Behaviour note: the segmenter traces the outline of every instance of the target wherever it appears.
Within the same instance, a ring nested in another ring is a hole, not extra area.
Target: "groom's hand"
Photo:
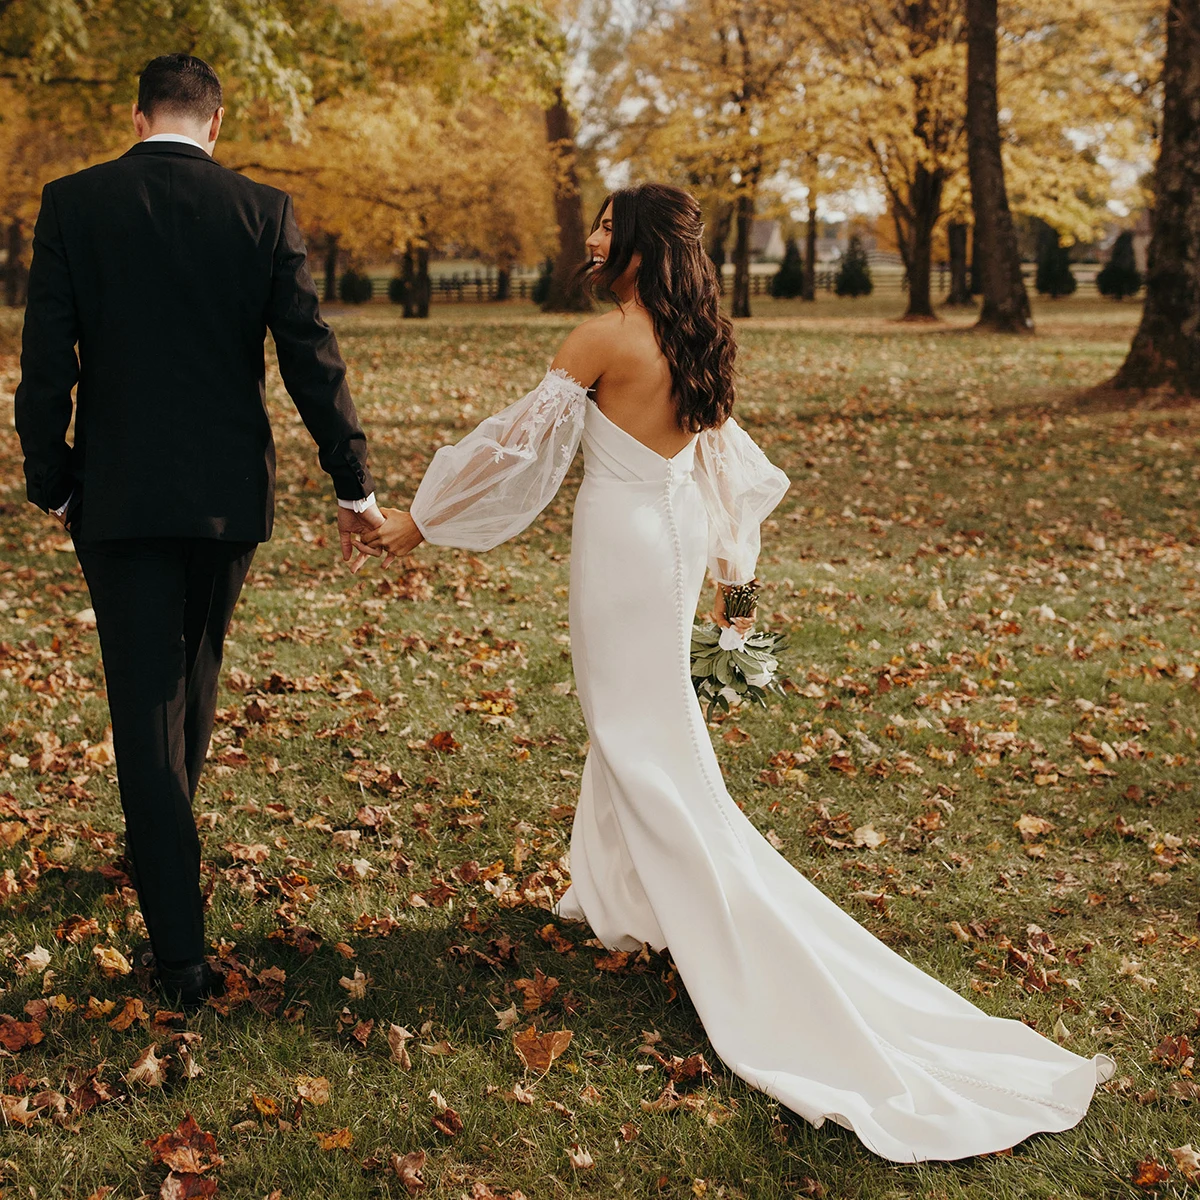
[[[367,556],[378,556],[382,553],[379,549],[369,546],[362,540],[365,535],[376,529],[384,523],[384,517],[378,506],[374,504],[360,513],[341,506],[337,510],[337,520],[343,561],[350,563],[351,573],[356,573],[365,562]]]

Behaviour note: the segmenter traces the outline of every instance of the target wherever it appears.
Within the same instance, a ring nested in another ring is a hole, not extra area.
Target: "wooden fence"
[[[431,279],[433,301],[447,303],[495,302],[497,295],[498,282],[494,271],[478,270],[434,273]],[[907,291],[907,278],[897,255],[871,254],[870,259],[875,294],[900,296]],[[531,300],[540,274],[535,270],[527,270],[510,276],[509,293],[511,299]],[[778,269],[775,264],[754,264],[750,280],[752,298],[769,295],[770,283]],[[1100,268],[1095,264],[1073,264],[1073,270],[1080,295],[1097,294],[1095,278]],[[933,283],[935,297],[945,296],[949,289],[950,276],[948,262],[933,264]],[[818,291],[834,293],[837,266],[820,266],[815,276]],[[390,276],[371,275],[373,302],[387,301]],[[1025,264],[1023,268],[1027,286],[1033,291],[1036,268],[1035,264]],[[732,286],[732,270],[727,266],[725,273],[726,291]],[[316,276],[318,291],[323,294],[323,276]]]

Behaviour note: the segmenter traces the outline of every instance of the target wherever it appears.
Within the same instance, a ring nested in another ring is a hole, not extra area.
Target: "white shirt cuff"
[[[357,513],[361,513],[372,507],[376,504],[376,499],[373,491],[370,495],[365,498],[357,500],[348,500],[339,498],[338,503],[339,507],[349,509]]]
[[[64,503],[58,508],[49,510],[50,514],[58,518],[64,516],[71,503],[74,498],[74,492],[72,492]]]

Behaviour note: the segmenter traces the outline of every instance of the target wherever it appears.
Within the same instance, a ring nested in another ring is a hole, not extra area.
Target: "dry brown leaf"
[[[416,1035],[403,1026],[392,1023],[389,1027],[387,1038],[391,1060],[406,1070],[412,1069],[412,1062],[405,1043]]]
[[[1177,1168],[1189,1182],[1196,1182],[1200,1177],[1200,1155],[1193,1149],[1192,1144],[1188,1143],[1179,1147],[1168,1150],[1174,1160]]]
[[[28,1127],[38,1118],[38,1111],[30,1109],[29,1097],[4,1094],[0,1096],[0,1115],[6,1125]]]
[[[460,1116],[435,1088],[429,1092],[429,1098],[435,1109],[432,1119],[433,1127],[448,1137],[455,1137],[463,1129],[463,1122]]]
[[[98,923],[95,918],[87,918],[77,915],[73,915],[59,925],[55,930],[55,936],[61,941],[65,941],[69,944],[77,945],[89,937],[99,936],[101,931]]]
[[[1192,1050],[1187,1034],[1178,1037],[1164,1036],[1151,1053],[1151,1060],[1169,1067],[1181,1067],[1192,1055]]]
[[[678,1056],[667,1059],[660,1055],[656,1056],[666,1071],[672,1083],[676,1085],[692,1086],[704,1081],[706,1077],[711,1078],[712,1072],[702,1054],[695,1054],[682,1058]]]
[[[453,1137],[463,1130],[463,1122],[459,1114],[452,1108],[448,1106],[434,1113],[431,1119],[434,1128],[447,1137]]]
[[[678,1093],[672,1083],[668,1083],[657,1098],[652,1101],[642,1100],[639,1105],[643,1111],[656,1113],[673,1111],[685,1104],[685,1098]]]
[[[132,1086],[155,1087],[162,1086],[165,1080],[166,1066],[169,1056],[159,1058],[156,1053],[158,1048],[157,1044],[152,1044],[139,1054],[129,1070],[124,1076],[125,1081]]]
[[[349,1128],[343,1128],[326,1133],[318,1132],[314,1135],[321,1151],[330,1151],[350,1148],[353,1142],[353,1136]]]
[[[519,1020],[519,1017],[515,1002],[509,1008],[501,1011],[496,1009],[497,1022],[495,1028],[499,1031],[505,1031],[517,1024]]]
[[[1148,1190],[1153,1189],[1170,1178],[1169,1172],[1154,1159],[1146,1159],[1137,1163],[1133,1172],[1132,1181],[1135,1186]]]
[[[874,828],[872,822],[854,829],[852,837],[855,846],[875,849],[887,842],[887,836]]]
[[[126,999],[121,1010],[109,1023],[110,1027],[119,1032],[127,1031],[135,1021],[149,1020],[149,1016],[140,998],[132,997]]]
[[[106,732],[104,740],[96,745],[90,746],[84,751],[84,759],[89,765],[99,767],[107,767],[115,765],[115,750],[112,738],[111,726]],[[80,613],[77,619],[81,619],[84,613]],[[84,610],[85,613],[91,610]]]
[[[540,1035],[534,1027],[513,1034],[513,1043],[515,1051],[527,1069],[537,1074],[545,1074],[556,1059],[564,1053],[572,1040],[573,1032],[569,1030],[553,1031]]]
[[[32,1022],[22,1022],[7,1018],[0,1020],[0,1047],[12,1053],[18,1052],[29,1046],[38,1044],[43,1040],[44,1034],[39,1024]]]
[[[319,1077],[299,1076],[295,1082],[298,1096],[303,1100],[315,1106],[320,1106],[328,1103],[330,1099],[330,1083],[326,1077]]]
[[[132,973],[132,967],[123,954],[111,947],[94,947],[93,956],[100,971],[106,978],[118,978]]]
[[[578,1170],[591,1170],[594,1166],[594,1160],[588,1151],[575,1143],[567,1152],[568,1158],[572,1167]]]
[[[407,1191],[411,1195],[425,1189],[426,1185],[421,1175],[426,1163],[426,1154],[423,1150],[408,1153],[403,1156],[392,1154],[389,1164]]]
[[[181,1042],[177,1047],[176,1051],[179,1063],[182,1070],[183,1078],[188,1080],[196,1078],[203,1072],[203,1068],[195,1061],[190,1046],[185,1042]]]
[[[539,938],[548,944],[557,952],[561,954],[571,954],[574,950],[574,943],[565,937],[552,922],[543,926],[538,932]]]
[[[212,1177],[205,1175],[170,1172],[161,1186],[159,1195],[161,1200],[204,1200],[217,1192],[217,1181]]]
[[[47,968],[51,960],[51,952],[40,945],[35,945],[34,949],[21,956],[22,966],[20,970],[21,975],[30,973],[39,974]]]
[[[345,989],[352,1000],[360,1000],[364,998],[367,987],[370,981],[360,968],[356,968],[353,977],[342,976],[339,980],[340,986]]]
[[[537,1009],[552,996],[559,986],[559,981],[553,977],[547,977],[539,968],[535,968],[535,974],[533,979],[522,978],[514,981],[514,986],[524,994],[524,1008],[527,1013]]]
[[[154,1139],[148,1139],[145,1144],[151,1148],[153,1163],[166,1165],[170,1170],[183,1174],[200,1174],[222,1165],[223,1159],[218,1152],[215,1138],[209,1133],[201,1129],[189,1112],[175,1129]]]
[[[609,953],[595,960],[595,966],[597,970],[616,973],[626,969],[632,957],[631,952],[618,950]]]
[[[1018,831],[1023,842],[1029,843],[1039,836],[1043,836],[1054,829],[1055,825],[1048,820],[1026,812],[1013,825]]]

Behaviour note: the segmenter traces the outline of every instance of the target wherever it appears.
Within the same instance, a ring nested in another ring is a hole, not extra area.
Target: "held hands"
[[[339,506],[337,510],[337,522],[343,561],[350,563],[351,573],[357,573],[366,560],[367,556],[378,556],[382,551],[368,548],[362,541],[364,536],[384,523],[384,517],[378,506],[374,505],[359,514],[350,509]]]
[[[425,539],[409,513],[401,510],[384,508],[382,512],[385,519],[362,536],[362,548],[365,553],[377,555],[385,554],[385,567],[398,557],[404,557],[413,551]]]

